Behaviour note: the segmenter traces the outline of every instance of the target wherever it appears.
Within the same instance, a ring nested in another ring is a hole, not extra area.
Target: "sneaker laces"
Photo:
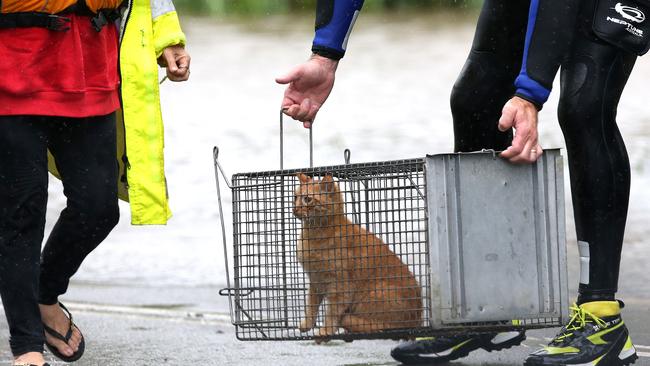
[[[551,344],[560,344],[567,340],[570,337],[574,335],[575,331],[582,330],[587,323],[595,323],[600,326],[605,326],[606,322],[583,308],[574,303],[570,308],[571,312],[571,318],[569,322],[551,342]]]

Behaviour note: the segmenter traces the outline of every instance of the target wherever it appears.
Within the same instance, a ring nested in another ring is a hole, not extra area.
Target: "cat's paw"
[[[316,321],[314,320],[303,319],[300,324],[299,327],[300,332],[304,333],[309,331],[315,327],[315,325]]]
[[[314,336],[316,344],[326,343],[330,341],[330,337],[335,334],[335,330],[332,328],[328,327],[324,327],[319,329],[316,331]]]

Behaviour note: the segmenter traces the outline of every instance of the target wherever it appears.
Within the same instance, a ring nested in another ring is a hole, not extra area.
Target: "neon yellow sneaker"
[[[525,362],[525,366],[566,366],[570,365],[591,366],[623,366],[632,364],[638,358],[627,329],[620,315],[620,309],[625,305],[618,301],[597,301],[571,307],[572,316],[569,322],[551,342],[548,346],[529,355]]]

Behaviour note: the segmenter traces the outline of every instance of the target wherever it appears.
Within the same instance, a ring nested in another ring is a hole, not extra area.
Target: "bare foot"
[[[29,352],[16,357],[14,361],[14,365],[44,365],[45,361],[42,353],[38,352]]]
[[[54,330],[58,333],[64,336],[67,334],[70,328],[70,320],[66,315],[62,308],[58,304],[52,305],[45,305],[39,304],[39,306],[43,323]],[[47,332],[45,332],[46,340],[47,343],[57,348],[61,354],[67,357],[71,356],[78,351],[82,337],[81,333],[77,327],[73,325],[73,332],[70,340],[66,343],[54,337]]]

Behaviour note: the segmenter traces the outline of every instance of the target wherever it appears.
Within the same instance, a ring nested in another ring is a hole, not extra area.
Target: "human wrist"
[[[319,64],[325,68],[331,71],[336,71],[339,61],[326,57],[320,55],[315,53],[313,53],[310,58],[310,60]]]
[[[321,56],[327,58],[337,61],[343,58],[346,51],[338,49],[322,45],[313,44],[311,49],[313,53]]]
[[[522,103],[529,107],[534,109],[538,112],[542,110],[543,106],[543,105],[531,98],[524,94],[518,93],[514,93],[516,94],[512,97],[520,101]]]

